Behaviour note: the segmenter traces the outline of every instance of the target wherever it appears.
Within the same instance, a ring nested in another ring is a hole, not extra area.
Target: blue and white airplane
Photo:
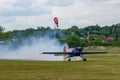
[[[71,61],[71,58],[77,56],[79,56],[83,61],[87,61],[87,59],[82,56],[85,54],[103,54],[108,52],[84,52],[82,47],[77,47],[73,49],[72,52],[66,52],[66,50],[63,51],[65,52],[44,52],[41,54],[51,54],[60,55],[64,55],[62,54],[68,55],[67,58],[68,61]]]

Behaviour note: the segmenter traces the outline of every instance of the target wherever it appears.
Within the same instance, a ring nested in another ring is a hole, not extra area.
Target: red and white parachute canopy
[[[59,26],[58,23],[59,25],[58,18],[57,17],[54,17],[54,22],[57,27],[59,27]]]

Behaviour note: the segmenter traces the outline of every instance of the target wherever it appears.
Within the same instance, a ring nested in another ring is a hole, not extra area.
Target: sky
[[[22,30],[28,28],[36,28],[39,26],[49,27],[54,28],[55,26],[53,20],[54,17],[58,17],[59,21],[59,27],[60,29],[64,29],[69,28],[74,25],[79,27],[80,28],[86,27],[86,26],[98,24],[101,26],[110,25],[120,23],[120,0],[0,0],[0,25],[4,27],[6,31],[13,30]]]

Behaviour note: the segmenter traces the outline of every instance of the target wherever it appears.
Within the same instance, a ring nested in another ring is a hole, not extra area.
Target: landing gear
[[[87,61],[87,59],[82,56],[84,55],[80,55],[80,57],[81,57],[83,61]]]
[[[87,59],[85,58],[83,58],[83,61],[87,61]]]
[[[71,57],[68,57],[68,61],[71,61]]]
[[[68,60],[69,61],[71,61],[70,57]]]

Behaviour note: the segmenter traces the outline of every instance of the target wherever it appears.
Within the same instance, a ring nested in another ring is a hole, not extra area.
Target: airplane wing
[[[82,54],[104,54],[108,52],[106,52],[82,52]]]
[[[73,53],[69,52],[44,52],[41,54],[68,54],[69,55]]]

